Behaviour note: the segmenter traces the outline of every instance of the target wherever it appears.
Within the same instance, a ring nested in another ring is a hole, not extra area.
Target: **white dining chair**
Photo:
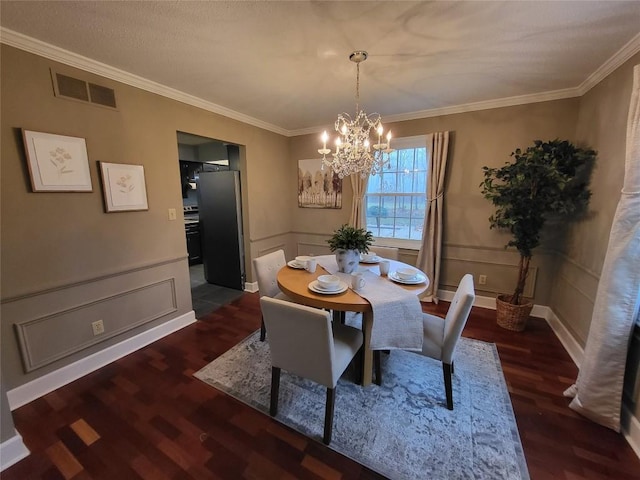
[[[252,263],[256,274],[260,297],[265,296],[293,302],[293,300],[281,291],[277,283],[277,274],[280,269],[286,265],[285,252],[281,249],[254,259]],[[261,327],[260,340],[264,341],[266,334],[264,319],[261,320]]]
[[[461,280],[446,315],[444,319],[434,315],[423,313],[423,346],[421,352],[415,352],[442,362],[447,406],[449,410],[453,410],[452,387],[452,376],[454,372],[454,356],[457,343],[465,326],[475,299],[475,294],[473,278],[472,274],[465,274]],[[374,366],[377,384],[380,385],[382,381],[380,351],[374,351]]]
[[[323,310],[263,296],[260,300],[264,321],[269,332],[268,341],[271,355],[272,369],[270,408],[271,416],[277,416],[281,369],[323,385],[327,388],[323,441],[327,446],[331,441],[333,422],[336,384],[355,356],[362,357],[363,334],[360,330],[331,321],[331,313]]]

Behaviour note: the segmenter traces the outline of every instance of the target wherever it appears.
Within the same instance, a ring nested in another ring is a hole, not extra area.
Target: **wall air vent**
[[[88,92],[84,81],[60,74],[56,74],[57,86],[58,93],[60,96],[64,96],[84,101],[89,101]]]
[[[114,90],[109,88],[98,85],[91,83],[89,83],[90,102],[113,108],[116,108],[115,94]]]
[[[90,103],[115,109],[117,108],[114,89],[109,88],[65,75],[51,70],[55,95],[59,97],[67,98]]]

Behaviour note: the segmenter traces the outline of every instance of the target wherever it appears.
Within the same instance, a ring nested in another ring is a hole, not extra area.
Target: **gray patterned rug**
[[[453,389],[454,411],[446,410],[441,363],[416,354],[403,351],[392,351],[390,355],[382,355],[383,386],[362,387],[353,383],[354,373],[349,368],[337,386],[333,437],[330,448],[392,479],[529,479],[528,472],[499,358],[494,344],[462,338],[457,348]],[[271,365],[268,342],[260,342],[257,331],[195,374],[202,381],[267,414],[269,406]],[[281,378],[279,412],[276,419],[309,437],[321,442],[324,418],[325,388],[283,371]]]

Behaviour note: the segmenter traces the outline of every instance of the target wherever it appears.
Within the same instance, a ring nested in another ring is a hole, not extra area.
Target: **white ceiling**
[[[199,99],[209,108],[288,135],[306,133],[332,124],[339,112],[355,112],[355,64],[347,60],[352,50],[368,50],[369,59],[361,65],[361,106],[369,113],[378,112],[388,121],[495,106],[580,95],[607,72],[607,67],[640,51],[640,1],[505,1],[374,2],[266,1],[154,1],[138,2],[48,1],[0,1],[0,22],[3,42],[19,46],[37,38],[37,49],[64,59],[63,50],[92,59],[102,68],[120,72],[111,78],[127,81],[126,72],[139,84],[146,81],[154,88]]]

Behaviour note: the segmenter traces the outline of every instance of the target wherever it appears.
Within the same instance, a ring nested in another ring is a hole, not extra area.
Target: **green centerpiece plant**
[[[590,198],[587,170],[595,161],[596,152],[590,149],[576,147],[568,141],[556,139],[546,142],[535,140],[533,145],[523,150],[519,148],[510,154],[515,160],[499,168],[483,167],[484,179],[480,185],[484,197],[492,202],[497,209],[489,219],[490,227],[510,231],[512,238],[505,247],[515,247],[520,255],[517,281],[512,295],[499,295],[496,301],[498,322],[500,326],[521,332],[534,304],[523,297],[533,249],[540,244],[540,233],[550,216],[568,218],[584,210]]]
[[[360,253],[367,253],[373,242],[373,233],[362,228],[357,228],[344,224],[334,232],[331,238],[327,241],[332,252],[336,252],[336,259],[340,271],[346,273],[351,273],[356,270],[360,259]]]

